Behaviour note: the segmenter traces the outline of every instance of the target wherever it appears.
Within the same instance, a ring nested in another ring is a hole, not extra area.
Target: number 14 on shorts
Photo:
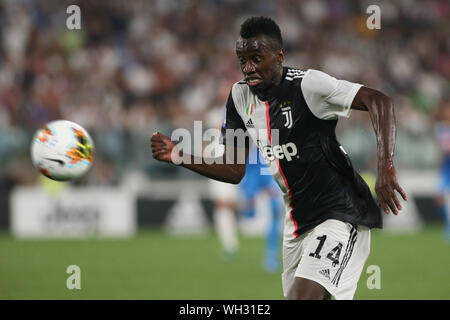
[[[332,262],[332,266],[335,267],[339,264],[339,258],[342,250],[343,244],[339,242],[338,243],[332,250],[327,253],[326,258],[331,260]],[[313,258],[321,259],[321,252],[325,243],[327,236],[323,235],[316,238],[319,242],[317,247],[315,251],[310,253],[309,254],[310,257],[315,257]]]

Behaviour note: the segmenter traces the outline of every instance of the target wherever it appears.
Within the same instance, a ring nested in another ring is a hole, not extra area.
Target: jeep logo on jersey
[[[266,161],[272,161],[276,159],[280,159],[280,160],[285,158],[288,162],[292,160],[292,157],[297,155],[297,149],[296,145],[292,142],[286,143],[286,144],[271,146],[270,145],[266,146],[262,146],[262,144],[258,139],[257,143],[260,150],[263,156]]]

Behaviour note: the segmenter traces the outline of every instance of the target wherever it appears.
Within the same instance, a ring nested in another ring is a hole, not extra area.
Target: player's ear
[[[285,53],[283,48],[282,48],[278,51],[277,58],[278,61],[281,65],[282,63],[283,62],[285,57]]]

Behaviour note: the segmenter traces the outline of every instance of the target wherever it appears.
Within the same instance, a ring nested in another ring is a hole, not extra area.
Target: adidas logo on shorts
[[[329,280],[330,278],[330,273],[329,269],[324,269],[318,272]]]

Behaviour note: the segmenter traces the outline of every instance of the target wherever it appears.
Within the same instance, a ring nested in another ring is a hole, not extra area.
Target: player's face
[[[284,58],[284,53],[283,49],[275,50],[271,45],[270,39],[268,39],[264,36],[259,36],[247,39],[239,38],[236,44],[236,53],[240,64],[241,70],[249,87],[253,94],[260,95],[265,95],[270,93],[270,90],[278,85],[280,81],[282,73],[282,62]]]

